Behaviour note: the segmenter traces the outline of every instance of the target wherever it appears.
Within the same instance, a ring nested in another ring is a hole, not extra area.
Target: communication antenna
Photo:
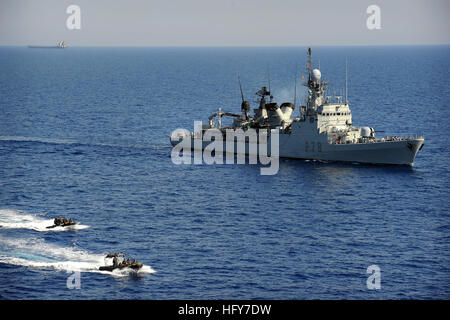
[[[298,66],[296,65],[295,79],[294,84],[294,108],[296,105],[296,100],[297,94],[296,96],[297,86],[297,78]]]
[[[273,98],[271,91],[270,73],[269,64],[267,64],[267,72],[268,82],[269,92],[270,102],[272,102],[272,98]]]
[[[346,70],[345,87],[345,101],[347,105],[348,103],[348,68],[347,57],[346,59]]]
[[[241,83],[240,76],[238,73],[238,78],[240,90],[242,102],[241,105],[241,111],[245,114],[245,118],[248,119],[249,119],[250,104],[247,100],[246,102],[243,93],[242,85]]]
[[[238,79],[240,88],[241,98],[243,103],[245,99],[244,98],[242,87],[239,73],[238,75]]]

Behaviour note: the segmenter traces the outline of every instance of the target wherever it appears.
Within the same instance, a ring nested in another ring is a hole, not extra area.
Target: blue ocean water
[[[449,142],[450,46],[417,46],[409,47],[313,47],[313,59],[331,85],[331,93],[344,91],[346,58],[349,64],[349,99],[355,125],[369,125],[387,135],[425,134],[425,145],[418,155],[413,168],[281,160],[278,175],[261,177],[258,165],[173,165],[170,156],[169,134],[176,128],[193,129],[193,120],[204,120],[219,107],[231,112],[240,112],[240,97],[237,74],[241,77],[246,98],[253,102],[253,94],[263,85],[267,85],[267,64],[270,68],[271,86],[276,101],[293,100],[295,71],[303,72],[306,48],[72,48],[57,50],[0,47],[0,250],[0,299],[423,299],[450,298]],[[105,253],[122,250],[144,262],[150,272],[140,275],[112,275],[95,272]],[[45,227],[54,216],[72,217],[89,228],[60,232],[48,231]],[[381,290],[368,290],[366,267],[375,264],[381,269]],[[67,289],[67,280],[73,270],[81,270],[80,289]]]

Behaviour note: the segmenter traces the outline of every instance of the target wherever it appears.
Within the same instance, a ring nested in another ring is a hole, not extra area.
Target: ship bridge
[[[352,122],[352,118],[351,111],[348,104],[342,104],[328,103],[321,106],[317,109],[317,117],[318,127],[325,129],[328,127],[334,127],[351,126]]]

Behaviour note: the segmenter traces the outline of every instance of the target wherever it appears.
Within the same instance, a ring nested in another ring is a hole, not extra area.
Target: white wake
[[[99,267],[105,265],[105,258],[106,254],[95,254],[76,247],[62,247],[55,244],[46,243],[43,239],[16,239],[6,238],[0,235],[0,263],[9,264],[34,268],[52,269],[62,271],[71,271],[90,272],[108,274],[115,276],[128,276],[134,274],[140,275],[157,272],[149,266],[144,265],[140,270],[136,271],[130,268],[125,268],[121,270],[115,270],[112,272],[104,271],[100,271]]]
[[[78,224],[70,226],[64,227],[60,226],[52,228],[46,228],[53,225],[53,219],[47,219],[38,215],[34,214],[27,213],[22,211],[11,209],[0,209],[0,228],[9,229],[29,229],[41,232],[47,232],[52,231],[54,232],[76,230],[80,230],[89,228],[89,225],[84,225]]]

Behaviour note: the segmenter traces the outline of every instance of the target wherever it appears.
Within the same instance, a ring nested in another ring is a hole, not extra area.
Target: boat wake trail
[[[167,150],[165,149],[171,150],[172,146],[165,144],[157,144],[135,143],[128,144],[126,143],[113,143],[91,142],[86,142],[67,139],[43,138],[36,137],[14,136],[0,136],[0,141],[9,142],[26,142],[46,144],[66,145],[83,146],[96,146],[100,147],[123,148],[145,149],[149,149],[160,150],[158,149]]]
[[[44,268],[60,270],[77,271],[93,271],[101,265],[103,261],[103,256],[93,254],[75,247],[61,247],[54,244],[47,243],[42,239],[33,238],[27,239],[17,239],[7,238],[0,236],[0,263],[10,264],[29,267]]]
[[[55,244],[50,244],[41,239],[31,238],[33,239],[13,239],[0,236],[0,263],[36,268],[64,271],[73,271],[109,274],[120,277],[134,274],[138,275],[157,272],[149,266],[144,266],[137,272],[129,268],[119,270],[112,272],[104,271],[100,271],[99,267],[105,264],[105,254],[95,254],[76,247],[62,247]]]
[[[52,228],[46,228],[53,225],[53,219],[46,219],[37,215],[24,212],[18,210],[10,209],[0,209],[0,228],[7,229],[29,229],[41,232],[54,232],[76,230],[80,230],[89,228],[89,225],[81,225],[79,224],[71,226],[64,227],[60,226]]]
[[[14,136],[0,136],[0,141],[24,142],[34,142],[50,144],[78,144],[78,142],[74,140],[64,139],[60,139],[42,138],[34,137]]]

